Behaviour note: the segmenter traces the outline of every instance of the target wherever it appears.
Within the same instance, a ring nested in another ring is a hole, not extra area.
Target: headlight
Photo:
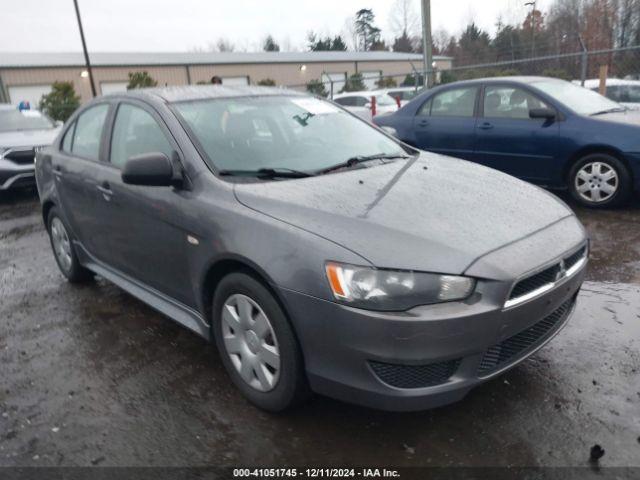
[[[373,310],[388,311],[403,311],[419,305],[431,304],[464,299],[471,295],[475,287],[475,281],[467,277],[405,271],[383,270],[329,262],[326,266],[326,272],[330,287],[337,301],[356,307]]]

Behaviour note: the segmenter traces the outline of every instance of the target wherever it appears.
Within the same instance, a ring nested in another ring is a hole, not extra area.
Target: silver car
[[[34,173],[34,162],[36,150],[51,144],[58,134],[61,126],[37,110],[25,110],[21,111],[13,105],[0,105],[0,191],[35,184]]]
[[[510,369],[542,346],[565,325],[574,308],[587,263],[588,245],[585,230],[569,208],[549,193],[500,172],[473,163],[415,150],[330,102],[292,91],[251,87],[202,86],[134,91],[95,99],[75,113],[54,145],[38,153],[37,178],[43,213],[59,269],[71,282],[90,280],[96,272],[214,344],[232,380],[248,399],[266,410],[281,410],[304,400],[312,391],[359,404],[394,410],[423,409],[458,400],[473,387]]]

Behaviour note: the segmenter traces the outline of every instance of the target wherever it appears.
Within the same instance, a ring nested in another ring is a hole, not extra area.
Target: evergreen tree
[[[48,116],[55,120],[66,121],[71,115],[80,105],[80,98],[76,93],[72,82],[54,82],[50,93],[43,95],[40,101],[39,108]]]
[[[356,14],[355,25],[355,29],[358,39],[359,49],[363,51],[370,51],[374,45],[379,45],[380,40],[381,30],[374,25],[375,17],[372,9],[360,9]]]
[[[150,76],[147,71],[141,72],[128,72],[129,82],[127,86],[127,90],[143,88],[153,87],[157,86],[157,81]]]
[[[274,38],[270,35],[268,35],[264,42],[263,46],[263,50],[269,52],[278,52],[280,51],[280,47],[276,42]]]
[[[366,86],[363,80],[362,74],[356,73],[348,77],[343,88],[340,93],[347,92],[360,91],[367,90]]]
[[[315,79],[308,82],[306,86],[307,91],[313,94],[318,95],[323,97],[327,97],[329,93],[326,89],[324,83],[319,80]]]
[[[395,39],[392,48],[393,52],[403,52],[410,53],[414,52],[413,43],[411,39],[406,31],[404,31],[403,34]]]

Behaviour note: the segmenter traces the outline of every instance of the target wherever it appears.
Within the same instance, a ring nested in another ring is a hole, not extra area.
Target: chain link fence
[[[452,68],[444,70],[432,69],[426,73],[432,77],[434,85],[485,77],[495,77],[521,75],[528,76],[543,76],[559,78],[590,86],[598,83],[602,70],[608,79],[637,80],[639,85],[634,88],[621,89],[620,97],[615,99],[622,102],[640,102],[640,45],[622,48],[574,52],[520,59],[505,60],[491,63],[456,65],[455,57]],[[331,98],[344,91],[373,90],[383,88],[409,87],[417,91],[423,88],[425,78],[420,71],[415,68],[408,72],[392,74],[358,74],[350,76],[346,74],[326,74],[305,84],[290,85],[286,87],[301,91],[308,91]],[[632,86],[633,82],[628,82],[627,88]],[[619,90],[609,86],[610,90]]]

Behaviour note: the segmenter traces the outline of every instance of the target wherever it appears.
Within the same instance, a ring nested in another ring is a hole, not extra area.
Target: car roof
[[[385,90],[370,90],[360,91],[346,92],[334,95],[333,99],[338,98],[342,98],[352,96],[364,96],[368,97],[381,95],[388,94],[388,92],[385,88]]]
[[[614,86],[618,85],[627,86],[636,86],[640,85],[640,80],[628,80],[616,78],[607,78],[606,83],[607,86]],[[585,81],[584,87],[589,88],[598,87],[600,83],[600,79],[589,79]],[[581,83],[577,79],[574,83]]]
[[[130,90],[126,92],[120,92],[104,95],[105,98],[117,97],[152,98],[160,99],[167,103],[171,103],[185,101],[224,98],[250,97],[267,96],[311,96],[307,93],[283,88],[255,86],[235,86],[213,85],[192,85],[188,86],[174,86],[158,88],[150,88]]]
[[[464,80],[450,83],[438,86],[438,88],[451,86],[452,85],[472,85],[480,83],[501,83],[508,82],[524,84],[533,84],[545,81],[555,81],[561,83],[565,83],[566,81],[558,78],[538,76],[503,76],[499,77],[487,77],[468,80]]]

